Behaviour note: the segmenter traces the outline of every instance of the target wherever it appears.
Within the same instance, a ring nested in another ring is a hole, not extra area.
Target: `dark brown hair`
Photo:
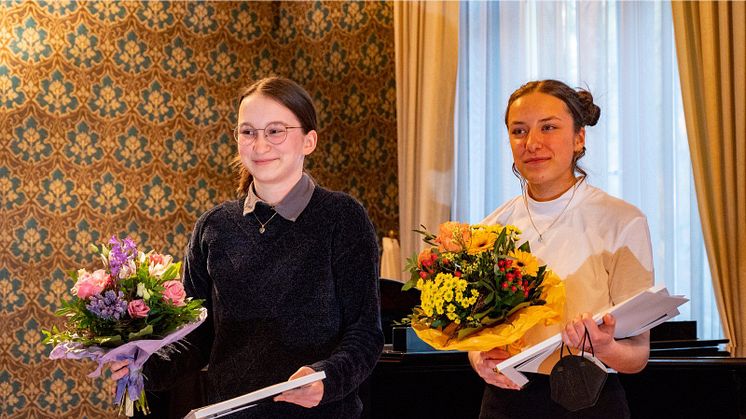
[[[512,93],[508,102],[505,113],[505,120],[506,128],[508,125],[508,116],[510,108],[515,101],[521,97],[534,92],[548,94],[563,101],[573,118],[574,124],[574,129],[576,133],[582,128],[586,126],[593,126],[598,122],[601,110],[593,101],[593,96],[588,90],[582,89],[573,89],[563,82],[550,79],[545,80],[532,81],[525,84]],[[583,176],[588,174],[578,165],[578,161],[585,155],[585,146],[583,149],[576,153],[573,158],[572,165],[573,173],[577,173]],[[513,163],[513,171],[519,179],[523,179],[521,175]]]
[[[316,110],[310,95],[305,89],[290,79],[274,76],[259,80],[242,90],[238,103],[238,107],[246,97],[254,95],[261,95],[276,101],[286,107],[298,118],[304,134],[318,129]],[[241,196],[247,194],[252,181],[252,176],[241,163],[240,156],[235,157],[233,163],[239,172],[239,180],[237,191]]]

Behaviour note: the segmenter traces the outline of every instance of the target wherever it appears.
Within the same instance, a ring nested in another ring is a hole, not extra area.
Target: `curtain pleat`
[[[412,231],[422,224],[432,230],[450,217],[453,170],[453,117],[458,55],[458,27],[459,3],[444,1],[409,1],[394,3],[397,99],[399,196],[401,253],[403,258],[409,257],[420,248],[420,236]]]

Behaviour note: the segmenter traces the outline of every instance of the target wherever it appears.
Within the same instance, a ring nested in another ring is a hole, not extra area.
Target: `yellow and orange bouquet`
[[[404,291],[414,287],[420,291],[420,305],[415,307],[410,317],[411,325],[419,337],[436,349],[449,350],[477,350],[484,351],[497,347],[506,347],[513,353],[519,352],[522,346],[521,339],[528,330],[537,325],[557,322],[562,314],[565,298],[564,285],[560,278],[544,265],[540,266],[536,257],[531,253],[528,241],[517,247],[521,232],[514,226],[490,226],[447,222],[440,225],[438,236],[424,230],[420,231],[429,247],[407,261],[407,268],[412,278],[403,286]]]

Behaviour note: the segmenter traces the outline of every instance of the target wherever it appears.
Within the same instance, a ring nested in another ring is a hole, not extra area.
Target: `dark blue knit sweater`
[[[166,388],[179,378],[176,374],[204,367],[208,363],[208,401],[212,403],[241,395],[285,380],[300,367],[306,365],[317,371],[325,370],[324,395],[319,407],[308,409],[282,402],[268,402],[238,413],[230,417],[352,418],[360,415],[362,406],[356,389],[373,369],[382,350],[383,340],[380,322],[378,278],[379,255],[375,231],[363,207],[349,195],[316,187],[310,202],[294,223],[278,216],[266,225],[265,234],[259,234],[259,225],[253,214],[243,215],[242,200],[224,203],[205,213],[196,223],[186,257],[184,283],[188,295],[205,300],[209,315],[208,320],[184,340],[155,354],[144,368],[148,389]],[[254,211],[259,219],[267,221],[274,212],[261,202]]]

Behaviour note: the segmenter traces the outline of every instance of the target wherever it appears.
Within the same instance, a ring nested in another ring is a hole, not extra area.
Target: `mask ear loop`
[[[589,343],[591,356],[595,356],[595,352],[592,343],[587,327],[585,327],[582,341],[580,346],[581,350],[580,356],[584,356],[586,351],[585,350],[585,346],[586,341]],[[561,344],[560,355],[560,360],[564,355],[565,344],[563,340]],[[568,346],[567,348],[569,355],[572,355],[571,349]]]
[[[589,332],[586,326],[584,333],[583,338],[581,342],[581,347],[582,349],[581,356],[584,356],[585,352],[585,348],[586,338],[588,342],[589,343],[591,356],[595,357],[595,353],[589,333]],[[568,350],[569,352],[569,347]]]

